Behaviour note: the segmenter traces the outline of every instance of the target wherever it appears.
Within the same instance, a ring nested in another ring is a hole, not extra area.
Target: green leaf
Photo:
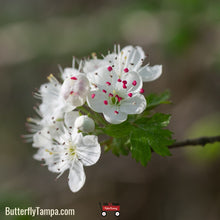
[[[150,94],[150,95],[146,97],[147,103],[147,108],[144,110],[146,111],[150,110],[156,107],[161,104],[168,104],[172,103],[168,100],[170,97],[170,92],[168,91],[166,91],[158,95],[156,94]]]
[[[130,138],[131,144],[131,153],[133,158],[137,160],[136,161],[141,163],[144,166],[146,166],[148,162],[151,158],[151,150],[149,145],[148,144],[148,140],[146,136],[145,132],[137,130],[133,131]]]
[[[138,126],[143,128],[144,129],[150,128],[153,127],[164,127],[168,125],[170,121],[170,117],[171,117],[169,114],[157,113],[152,116],[153,117],[148,118],[144,117],[136,120],[134,123],[138,125]],[[147,128],[146,126],[147,124]]]
[[[133,127],[127,120],[126,122],[124,122],[120,124],[110,124],[106,126],[103,130],[104,133],[112,137],[119,138],[125,136],[129,136],[131,131],[132,131]]]
[[[114,138],[112,143],[110,147],[110,149],[113,151],[111,152],[117,156],[124,155],[128,155],[130,150],[130,142],[129,137],[125,137],[121,138]]]
[[[172,132],[168,130],[163,128],[164,127],[168,125],[170,120],[170,115],[168,115],[160,113],[155,113],[152,117],[148,118],[141,118],[135,121],[133,125],[134,125],[134,127],[130,137],[132,158],[133,157],[138,161],[140,161],[142,165],[146,165],[149,160],[150,160],[151,156],[151,149],[158,154],[162,156],[170,156],[171,154],[169,151],[168,146],[172,144],[174,141],[172,138]]]

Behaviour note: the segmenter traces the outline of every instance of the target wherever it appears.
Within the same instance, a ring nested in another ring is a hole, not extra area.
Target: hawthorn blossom
[[[38,98],[43,102],[39,105],[39,111],[43,120],[48,122],[51,118],[56,120],[60,118],[63,118],[63,114],[66,112],[72,111],[76,107],[65,101],[61,94],[61,90],[62,84],[51,74],[47,77],[49,81],[49,82],[40,86],[40,88],[37,94],[36,92],[33,97]]]
[[[51,73],[48,78],[49,82],[41,86],[38,92],[34,94],[35,98],[41,99],[42,103],[39,106],[39,111],[44,121],[52,118],[58,119],[63,117],[64,112],[69,112],[73,110],[77,107],[83,105],[86,99],[89,88],[89,84],[88,80],[84,74],[78,74],[73,75],[69,78],[66,78],[62,85]]]
[[[76,192],[80,190],[84,184],[86,179],[84,170],[83,166],[90,166],[96,163],[100,156],[101,150],[98,141],[97,137],[93,135],[89,135],[83,136],[82,133],[78,133],[76,129],[70,129],[65,126],[63,122],[59,122],[56,126],[45,127],[39,132],[34,136],[34,142],[33,146],[39,148],[37,153],[34,155],[34,159],[42,161],[48,166],[49,171],[54,172],[59,174],[57,178],[61,176],[66,170],[69,170],[68,183],[70,188],[72,192]]]
[[[102,67],[97,70],[93,73],[87,74],[91,84],[93,86],[88,97],[87,101],[90,108],[97,112],[102,113],[107,121],[114,124],[119,124],[126,120],[128,114],[139,114],[143,112],[146,107],[146,102],[145,98],[142,94],[144,91],[142,87],[142,80],[139,74],[133,71],[128,73],[125,69],[122,74],[117,74],[115,70],[111,65],[107,67]]]
[[[118,75],[119,77],[124,71],[127,72],[137,72],[141,77],[143,81],[143,82],[147,82],[155,80],[161,76],[162,72],[162,65],[159,65],[151,66],[148,64],[142,67],[141,67],[143,63],[146,56],[142,48],[138,46],[135,47],[131,46],[127,46],[120,50],[120,46],[118,44],[118,49],[115,45],[114,52],[108,55],[104,58],[109,64],[107,65],[111,66]]]

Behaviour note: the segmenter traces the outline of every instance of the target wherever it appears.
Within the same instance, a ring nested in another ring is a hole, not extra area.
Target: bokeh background
[[[0,121],[0,210],[0,219],[32,219],[27,216],[4,217],[4,206],[16,207],[67,208],[75,208],[76,213],[74,217],[64,217],[68,219],[86,220],[91,219],[101,219],[98,202],[119,202],[121,206],[121,214],[120,219],[161,220],[220,220],[220,144],[208,145],[204,148],[200,147],[188,147],[172,150],[173,156],[164,158],[154,154],[151,161],[147,167],[143,167],[135,162],[130,156],[126,157],[122,156],[118,158],[110,153],[102,153],[102,157],[96,165],[86,168],[87,181],[82,190],[75,194],[70,191],[67,184],[67,173],[55,182],[56,175],[49,172],[46,167],[41,167],[39,162],[31,158],[35,151],[30,144],[23,144],[20,135],[26,133],[24,123],[27,117],[34,115],[33,106],[35,102],[31,94],[33,90],[45,82],[49,73],[59,74],[58,63],[63,67],[71,66],[72,55],[82,58],[94,52],[106,54],[108,49],[112,49],[114,43],[119,43],[123,46],[130,44],[142,46],[149,56],[147,61],[153,65],[158,64],[163,64],[163,75],[156,81],[145,84],[145,93],[162,92],[167,89],[171,90],[173,105],[160,107],[156,110],[172,114],[170,128],[174,133],[174,138],[180,140],[190,137],[216,135],[220,133],[219,101],[220,87],[219,79],[220,71],[220,2],[212,0],[134,0],[113,0],[109,1],[93,0],[64,1],[54,0],[0,0],[0,101],[1,110]],[[106,219],[115,219],[114,215],[109,213]],[[35,219],[49,219],[49,217],[39,217]],[[58,217],[53,219],[64,219]]]

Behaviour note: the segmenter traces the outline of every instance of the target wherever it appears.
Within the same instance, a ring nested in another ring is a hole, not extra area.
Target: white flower
[[[158,78],[159,78],[162,73],[162,65],[149,66],[149,64],[145,65],[146,66],[141,67],[145,58],[146,58],[145,54],[142,48],[138,46],[136,47],[131,46],[127,46],[120,50],[120,46],[118,44],[118,52],[116,47],[115,45],[114,51],[113,53],[106,56],[105,59],[109,62],[109,66],[113,68],[116,73],[120,76],[123,72],[128,72],[132,73],[133,72],[137,72],[141,77],[144,83],[145,82],[152,81],[157,79]]]
[[[76,119],[75,123],[75,127],[81,131],[84,132],[88,133],[94,131],[95,127],[95,125],[94,120],[90,118],[86,115],[82,115],[84,116],[80,116]]]
[[[42,120],[48,121],[52,119],[54,119],[63,118],[63,114],[66,112],[72,111],[75,107],[76,106],[71,105],[71,103],[66,102],[64,98],[62,97],[61,92],[61,85],[57,79],[51,74],[48,77],[49,82],[41,86],[38,93],[35,93],[35,97],[40,99],[43,101],[42,102],[39,107],[39,112],[40,112],[43,119]]]
[[[66,79],[62,85],[51,73],[48,78],[49,82],[41,86],[38,93],[35,93],[34,96],[42,100],[42,102],[39,106],[39,111],[43,121],[50,121],[52,117],[52,119],[56,120],[64,117],[64,113],[69,112],[73,110],[77,107],[83,105],[86,99],[89,88],[89,84],[88,80],[85,75],[81,73],[74,74],[76,75]]]
[[[142,88],[142,80],[139,74],[135,72],[129,72],[124,71],[123,73],[119,74],[115,72],[114,68],[109,66],[107,67],[102,67],[93,73],[87,74],[91,84],[94,86],[91,90],[87,100],[88,104],[93,110],[97,112],[102,113],[107,121],[114,124],[118,124],[126,120],[128,114],[141,114],[146,107],[146,100],[142,94],[144,91]]]
[[[39,148],[38,152],[34,156],[35,159],[43,161],[48,168],[51,172],[59,173],[58,177],[62,175],[64,171],[69,170],[69,175],[68,180],[69,186],[72,192],[78,192],[85,183],[85,175],[83,166],[89,166],[95,164],[98,160],[100,156],[101,150],[96,136],[92,135],[83,136],[82,133],[78,133],[76,129],[67,129],[61,121],[57,127],[53,126],[49,127],[45,127],[41,132],[37,133],[34,138],[34,146]]]

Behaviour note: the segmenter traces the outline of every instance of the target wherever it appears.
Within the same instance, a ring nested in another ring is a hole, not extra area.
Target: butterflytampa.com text
[[[75,215],[75,209],[49,209],[37,207],[19,208],[15,208],[5,207],[5,215],[8,216],[21,216],[25,215],[34,217],[37,216],[49,216],[51,217],[60,215],[61,216]]]

